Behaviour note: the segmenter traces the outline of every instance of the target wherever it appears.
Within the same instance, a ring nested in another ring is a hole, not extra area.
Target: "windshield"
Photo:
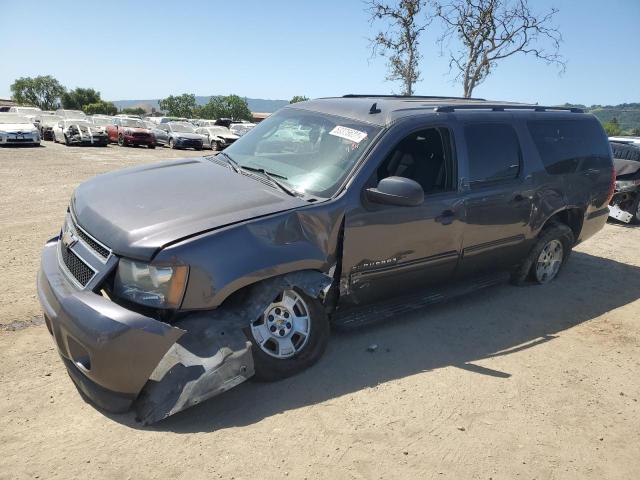
[[[380,128],[354,120],[345,118],[297,109],[285,109],[260,123],[224,151],[240,165],[253,168],[261,168],[270,173],[279,177],[297,191],[321,197],[329,197],[333,195],[380,130]]]
[[[36,107],[16,107],[16,112],[20,114],[30,114],[41,113],[41,109]]]
[[[178,123],[170,123],[171,130],[174,132],[185,133],[195,133],[195,129],[191,126],[186,124]]]
[[[105,126],[113,124],[113,120],[109,118],[99,117],[95,118],[91,118],[94,125],[103,126]]]
[[[124,127],[137,128],[146,128],[144,124],[141,120],[133,119],[122,119],[120,124]]]
[[[208,130],[212,135],[225,135],[231,134],[231,132],[228,128],[224,127],[209,127]]]
[[[15,114],[0,114],[0,124],[31,124],[32,122],[26,117],[21,115]]]
[[[71,126],[74,125],[79,126],[90,127],[94,126],[94,125],[85,120],[71,120],[66,122],[67,126]]]

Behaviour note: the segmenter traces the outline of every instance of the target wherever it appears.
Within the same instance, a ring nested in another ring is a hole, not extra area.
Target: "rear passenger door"
[[[526,252],[527,245],[525,241],[531,216],[533,194],[531,184],[525,176],[522,150],[517,132],[510,123],[490,122],[492,123],[470,122],[464,124],[464,149],[466,153],[466,171],[464,180],[466,221],[463,242],[462,255],[458,275],[463,276],[508,267],[518,262]]]

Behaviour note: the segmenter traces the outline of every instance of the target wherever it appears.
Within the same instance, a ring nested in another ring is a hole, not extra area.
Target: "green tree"
[[[100,92],[97,91],[91,88],[76,88],[76,89],[65,92],[61,95],[61,99],[63,108],[67,109],[82,110],[85,105],[94,104],[101,102]]]
[[[603,126],[608,136],[616,136],[621,134],[622,132],[618,119],[615,116],[611,121],[604,123]]]
[[[85,114],[90,115],[96,114],[115,115],[117,112],[117,108],[112,102],[102,101],[101,101],[84,105],[82,108]]]
[[[52,110],[58,107],[59,103],[59,99],[65,90],[63,86],[56,79],[49,75],[45,76],[39,76],[34,78],[28,77],[22,77],[14,81],[10,88],[12,92],[12,97],[18,104],[36,106],[44,110]]]
[[[230,118],[234,120],[251,120],[252,114],[248,107],[246,99],[245,99],[233,94],[228,96],[215,96],[210,98],[209,102],[200,109],[199,113],[202,118],[213,119],[226,118]]]
[[[147,113],[144,108],[139,107],[135,107],[137,108],[124,108],[120,110],[120,113],[124,114],[133,115],[137,115],[141,116],[146,114]]]
[[[291,99],[289,103],[292,104],[307,101],[309,100],[309,98],[305,96],[296,95]]]
[[[172,95],[159,101],[160,108],[170,116],[192,118],[198,109],[195,96],[194,94],[189,94],[185,93],[176,97]]]

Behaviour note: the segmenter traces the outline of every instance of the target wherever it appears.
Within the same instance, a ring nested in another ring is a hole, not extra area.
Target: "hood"
[[[174,132],[173,131],[173,135],[176,137],[188,139],[193,139],[202,140],[203,136],[199,134],[194,133]]]
[[[93,236],[112,249],[116,254],[148,261],[159,248],[185,237],[253,218],[307,205],[304,200],[290,196],[253,178],[235,172],[203,158],[181,160],[141,166],[99,176],[79,186],[73,196],[72,207],[79,224]]]
[[[33,124],[29,123],[24,123],[8,124],[0,123],[0,131],[7,132],[15,132],[19,131],[27,133],[28,132],[36,132],[37,130]]]

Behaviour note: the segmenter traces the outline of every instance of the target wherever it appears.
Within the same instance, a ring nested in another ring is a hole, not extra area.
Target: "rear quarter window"
[[[595,119],[587,120],[537,120],[527,122],[529,130],[531,134],[546,171],[553,175],[569,174],[591,168],[601,168],[610,167],[611,163],[609,145],[601,127]]]

